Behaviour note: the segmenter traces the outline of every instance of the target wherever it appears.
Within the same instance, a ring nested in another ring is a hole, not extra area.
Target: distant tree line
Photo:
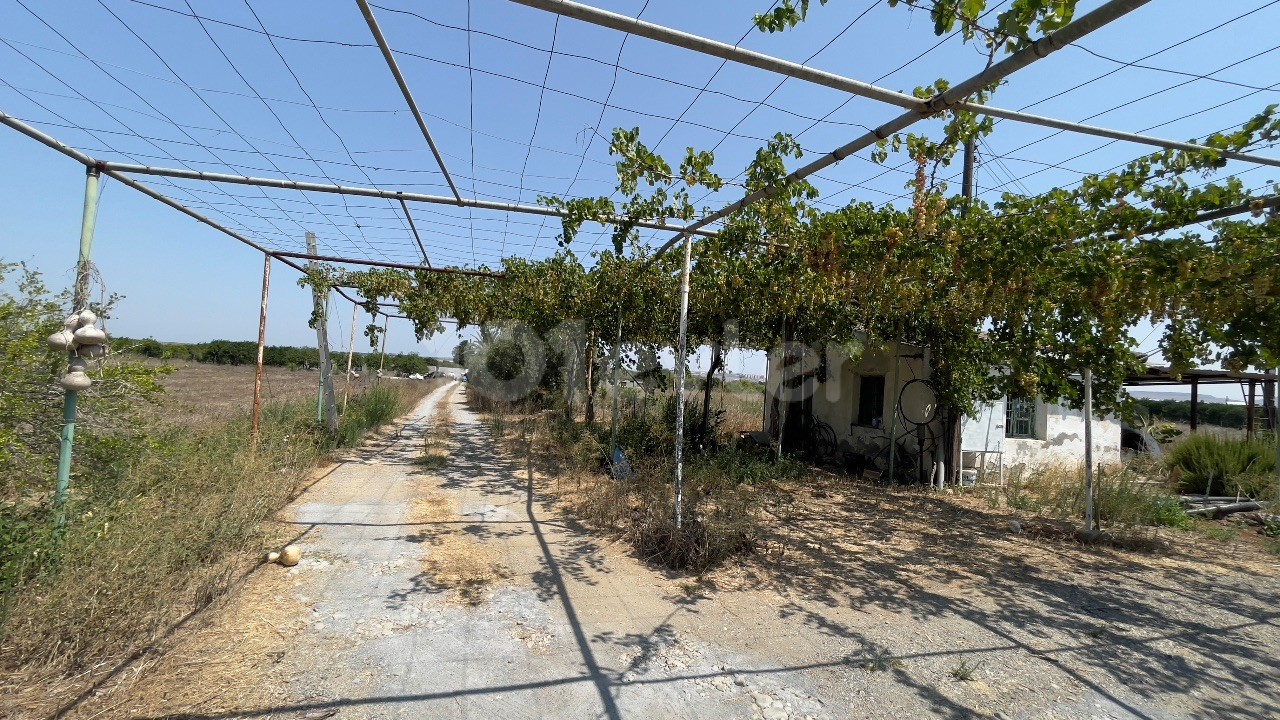
[[[111,339],[114,352],[125,352],[146,357],[228,365],[252,365],[256,363],[256,343],[249,341],[214,340],[201,343],[182,343],[162,342],[152,338],[142,339],[118,337]],[[313,347],[278,346],[268,345],[264,347],[264,365],[294,369],[313,369],[319,366],[319,351]],[[426,373],[437,367],[455,367],[452,361],[424,357],[411,353],[388,353],[383,362],[384,371],[403,374]],[[356,353],[353,357],[353,367],[373,371],[379,367],[379,353]],[[340,372],[345,369],[346,357],[335,353],[333,360],[336,369]]]
[[[1220,403],[1212,403],[1198,402],[1198,424],[1203,425],[1212,425],[1221,427],[1242,429],[1246,427],[1246,407],[1242,405],[1231,405]],[[1191,414],[1191,404],[1189,400],[1163,400],[1134,398],[1135,404],[1146,409],[1152,418],[1178,423],[1189,423]],[[1262,427],[1263,412],[1260,406],[1255,412],[1255,427]]]

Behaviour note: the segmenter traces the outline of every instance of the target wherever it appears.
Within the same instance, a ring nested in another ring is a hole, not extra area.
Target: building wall
[[[1074,465],[1083,461],[1085,452],[1083,413],[1059,404],[1036,401],[1036,438],[1005,438],[1005,402],[1001,400],[982,407],[974,418],[965,418],[962,428],[962,447],[965,467],[976,467],[983,463],[976,449],[1003,450],[1003,465],[1007,468],[1018,466],[1040,467],[1058,464]],[[1119,419],[1114,416],[1093,419],[1094,462],[1109,464],[1121,461],[1121,428]],[[998,455],[987,455],[986,466],[994,464]]]
[[[1037,439],[1005,438],[1005,466],[1011,467],[1021,464],[1032,466],[1042,466],[1056,464],[1077,464],[1084,460],[1086,444],[1084,438],[1084,418],[1081,410],[1073,410],[1062,405],[1037,402],[1037,420],[1044,430],[1037,432]],[[1121,429],[1119,420],[1113,416],[1095,418],[1092,429],[1094,462],[1108,464],[1120,462]]]
[[[917,384],[903,392],[913,378],[928,379],[928,352],[912,345],[891,343],[882,349],[866,351],[861,357],[850,359],[830,347],[826,352],[827,371],[824,383],[808,376],[799,388],[780,389],[781,353],[771,353],[768,360],[768,376],[765,393],[765,431],[771,431],[771,403],[776,392],[783,400],[808,398],[814,416],[832,427],[841,453],[871,454],[887,445],[893,422],[894,401],[902,397],[895,437],[911,451],[919,451],[916,428],[902,419],[927,417],[935,400],[931,392],[912,392],[921,386]],[[1036,402],[1036,438],[1005,438],[1005,403],[1003,399],[981,407],[975,417],[965,418],[962,424],[962,447],[965,467],[975,467],[983,461],[973,450],[1003,450],[1003,463],[1005,467],[1080,463],[1084,457],[1084,421],[1081,412],[1055,403]],[[880,427],[856,424],[863,376],[884,376],[883,421]],[[1095,462],[1119,463],[1121,430],[1118,418],[1110,416],[1093,420]],[[812,352],[788,369],[788,378],[813,372],[821,358]],[[940,447],[941,422],[935,418],[925,431],[934,438],[933,447]],[[1000,455],[988,455],[988,466]],[[898,363],[896,385],[894,362],[896,356]]]
[[[771,430],[769,409],[775,392],[783,398],[807,396],[811,400],[813,416],[831,426],[841,452],[867,454],[886,445],[892,428],[894,402],[901,394],[902,402],[897,429],[898,440],[913,451],[919,448],[911,426],[902,417],[922,418],[929,413],[934,400],[931,392],[914,392],[920,387],[918,383],[903,395],[902,389],[914,378],[927,378],[929,370],[925,361],[926,353],[910,344],[890,344],[883,349],[866,351],[859,359],[849,359],[833,348],[826,351],[827,375],[825,383],[808,378],[803,387],[790,390],[779,390],[781,355],[770,353],[765,401],[765,431]],[[860,401],[861,381],[863,376],[881,376],[885,378],[882,406],[884,410],[879,427],[856,424]],[[788,370],[790,378],[815,366],[819,359],[815,355]],[[940,424],[935,420],[931,428],[936,436]],[[898,361],[896,386],[894,363],[895,355]]]

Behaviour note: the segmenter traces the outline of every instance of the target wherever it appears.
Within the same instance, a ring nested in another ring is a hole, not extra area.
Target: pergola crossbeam
[[[433,268],[426,266],[334,256],[322,256],[273,250],[167,196],[130,176],[114,164],[100,161],[5,113],[0,110],[0,124],[6,125],[89,168],[97,168],[100,172],[145,195],[198,221],[258,251],[276,259],[300,273],[306,274],[307,269],[290,258],[371,266],[388,267],[438,273],[475,275],[489,277],[502,277],[501,273],[493,273],[452,268]],[[339,288],[334,288],[344,297],[353,302],[357,302]]]
[[[921,99],[832,73],[569,0],[511,0],[516,3],[713,56],[864,97],[906,108],[907,112],[791,173],[782,183],[755,192],[691,224],[659,249],[659,254],[674,246],[685,232],[692,233],[813,174],[920,121],[951,108],[1065,131],[1169,149],[1193,152],[1211,151],[1224,158],[1280,168],[1280,159],[1211,148],[1194,143],[1176,141],[978,104],[964,99],[976,91],[1002,79],[1145,4],[1151,0],[1112,0],[976,75],[931,98]]]
[[[437,164],[456,200],[460,203],[462,198],[452,178],[428,128],[427,124],[399,68],[391,49],[383,35],[371,8],[366,0],[356,0],[359,7],[412,114],[435,159]]]
[[[150,175],[203,181],[366,197],[386,198],[432,204],[442,204],[480,209],[522,213],[553,217],[567,217],[569,213],[556,208],[516,203],[489,201],[466,198],[459,200],[445,196],[389,190],[368,187],[325,184],[274,178],[268,178],[121,163],[105,162],[102,166],[123,173]],[[638,221],[631,224],[638,227],[662,230],[681,230],[680,226],[664,222]],[[715,236],[715,231],[700,230],[693,233],[702,236]],[[625,222],[623,218],[610,218],[611,222]]]

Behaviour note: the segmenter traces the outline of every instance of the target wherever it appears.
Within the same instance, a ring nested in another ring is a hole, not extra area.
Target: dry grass
[[[511,577],[511,573],[500,561],[492,545],[478,540],[467,533],[464,526],[459,524],[458,507],[437,487],[423,487],[421,495],[412,504],[407,522],[424,526],[418,535],[428,550],[421,566],[433,588],[443,593],[449,602],[474,607],[483,603],[494,585]]]
[[[414,463],[426,471],[439,470],[447,466],[449,454],[448,444],[453,424],[452,405],[447,401],[442,401],[437,406],[431,420],[431,427],[425,435],[423,453]]]
[[[623,483],[601,473],[602,442],[593,433],[543,417],[507,415],[505,445],[511,454],[530,455],[553,500],[597,531],[629,542],[642,560],[698,571],[705,577],[738,577],[743,587],[780,582],[783,576],[829,574],[823,566],[834,558],[885,555],[907,559],[916,554],[944,564],[1017,564],[1028,546],[1038,547],[1037,556],[1053,557],[1065,548],[1081,548],[1076,532],[1080,523],[1080,484],[1074,473],[1043,473],[1000,491],[983,489],[939,494],[920,488],[886,488],[857,481],[841,473],[791,463],[779,466],[755,461],[729,448],[711,456],[686,456],[685,519],[694,518],[693,531],[720,544],[701,558],[671,558],[661,551],[671,533],[663,534],[658,522],[667,523],[674,509],[669,458],[630,457],[638,477]],[[1229,551],[1237,558],[1268,562],[1268,539],[1256,532],[1213,542],[1205,549],[1202,535],[1177,528],[1186,519],[1164,487],[1148,482],[1143,473],[1107,471],[1098,481],[1096,506],[1106,529],[1107,546],[1095,552],[1121,553],[1125,561],[1143,565],[1191,553],[1198,558]],[[1020,520],[1019,547],[995,543],[996,557],[976,555],[971,539],[1009,537],[1009,520]],[[742,418],[753,417],[756,409],[743,400]]]
[[[190,714],[247,713],[286,705],[288,681],[285,676],[296,647],[291,634],[306,621],[306,609],[293,596],[293,582],[283,568],[268,565],[252,575],[235,596],[235,601],[216,605],[200,617],[199,624],[162,652],[153,652],[110,681],[97,688],[90,698],[65,716],[70,719],[175,717]],[[24,709],[34,717],[48,715],[47,699],[34,698],[35,704]]]
[[[234,415],[191,424],[155,420],[143,446],[126,459],[103,467],[110,475],[77,485],[60,561],[15,594],[5,606],[0,632],[0,663],[6,675],[0,718],[11,697],[32,686],[46,689],[45,706],[77,687],[101,680],[101,675],[122,662],[132,677],[177,625],[201,614],[259,562],[263,549],[283,539],[268,519],[308,485],[313,470],[324,458],[328,443],[315,432],[309,402],[294,406],[272,405],[264,411],[261,439],[256,452],[249,446],[247,418]],[[405,409],[434,386],[430,383],[394,383],[394,403]],[[220,378],[233,388],[200,387],[208,395],[234,396],[240,376],[222,367],[204,374],[205,384]],[[174,403],[186,402],[179,385],[169,388]],[[368,415],[362,404],[353,403],[353,414]]]
[[[633,475],[625,480],[615,480],[600,471],[608,440],[578,425],[568,424],[558,416],[543,415],[510,417],[502,424],[513,431],[503,436],[511,452],[531,458],[539,474],[555,479],[550,492],[555,500],[595,529],[629,543],[643,560],[676,569],[702,572],[735,555],[749,552],[758,544],[763,504],[779,479],[794,476],[800,466],[789,461],[773,463],[728,446],[713,454],[689,453],[685,458],[681,528],[674,526],[675,504],[672,486],[673,462],[665,452],[669,439],[653,429],[660,418],[625,418],[619,429],[619,444],[658,450],[628,454]]]
[[[730,436],[743,431],[760,431],[763,427],[764,397],[763,390],[755,392],[725,391],[713,388],[711,406],[713,411],[722,410],[721,431]]]

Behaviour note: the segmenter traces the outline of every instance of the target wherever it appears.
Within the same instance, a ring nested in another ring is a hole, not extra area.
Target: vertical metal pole
[[[348,351],[348,359],[346,369],[346,383],[345,381],[342,409],[342,413],[345,414],[347,407],[351,382],[355,336],[355,330],[357,319],[358,309],[358,305],[353,302],[353,311],[352,315],[350,337]]]
[[[898,385],[900,378],[900,371],[899,344],[895,340],[894,345],[894,367],[891,391],[893,395],[888,465],[888,480],[890,484],[896,484],[894,475],[896,463],[896,440],[897,420],[899,408],[898,402],[899,398]]]
[[[778,367],[778,391],[772,395],[778,406],[778,416],[777,421],[778,433],[778,453],[776,457],[776,461],[782,461],[782,442],[787,430],[787,410],[791,410],[791,395],[787,387],[787,370],[791,352],[791,334],[787,332],[787,319],[782,317],[782,358],[781,363]],[[795,325],[791,325],[791,332],[795,332]]]
[[[623,318],[622,309],[620,306],[618,316],[617,331],[615,341],[610,360],[612,364],[611,378],[613,397],[611,423],[610,462],[612,467],[617,448],[617,434],[619,415],[619,407],[620,395],[618,383],[620,345],[622,340]],[[588,393],[590,388],[588,383]]]
[[[684,260],[681,278],[681,292],[678,345],[676,356],[676,375],[677,395],[675,453],[675,527],[678,532],[682,526],[683,444],[684,440],[685,400],[685,376],[687,361],[687,337],[692,235],[686,234],[684,238]]]
[[[73,312],[80,312],[88,307],[91,266],[91,255],[99,195],[100,170],[95,165],[87,171],[75,287],[73,297]],[[78,391],[68,389],[64,394],[63,423],[60,442],[58,469],[54,500],[56,529],[60,532],[65,528],[65,506],[70,483],[70,476],[78,401]]]
[[[260,434],[261,391],[263,382],[265,335],[268,306],[269,283],[271,267],[271,256],[264,253],[264,264],[260,306],[259,330],[257,343],[256,366],[252,411],[252,427],[251,434],[253,446],[256,452]]]
[[[1276,514],[1278,508],[1280,508],[1280,430],[1277,429],[1274,423],[1272,423],[1272,439],[1276,446],[1276,462],[1277,482],[1275,504],[1272,505],[1269,511],[1272,515]],[[1273,373],[1280,372],[1280,368],[1271,370]]]
[[[1083,372],[1084,396],[1083,412],[1084,416],[1085,460],[1085,515],[1084,532],[1092,532],[1095,526],[1094,509],[1094,486],[1092,414],[1092,376],[1091,369],[1087,368]]]
[[[974,196],[975,180],[975,158],[976,144],[973,138],[967,140],[964,147],[962,189],[962,194],[965,199],[972,200]],[[962,216],[967,214],[967,205],[962,211]]]

